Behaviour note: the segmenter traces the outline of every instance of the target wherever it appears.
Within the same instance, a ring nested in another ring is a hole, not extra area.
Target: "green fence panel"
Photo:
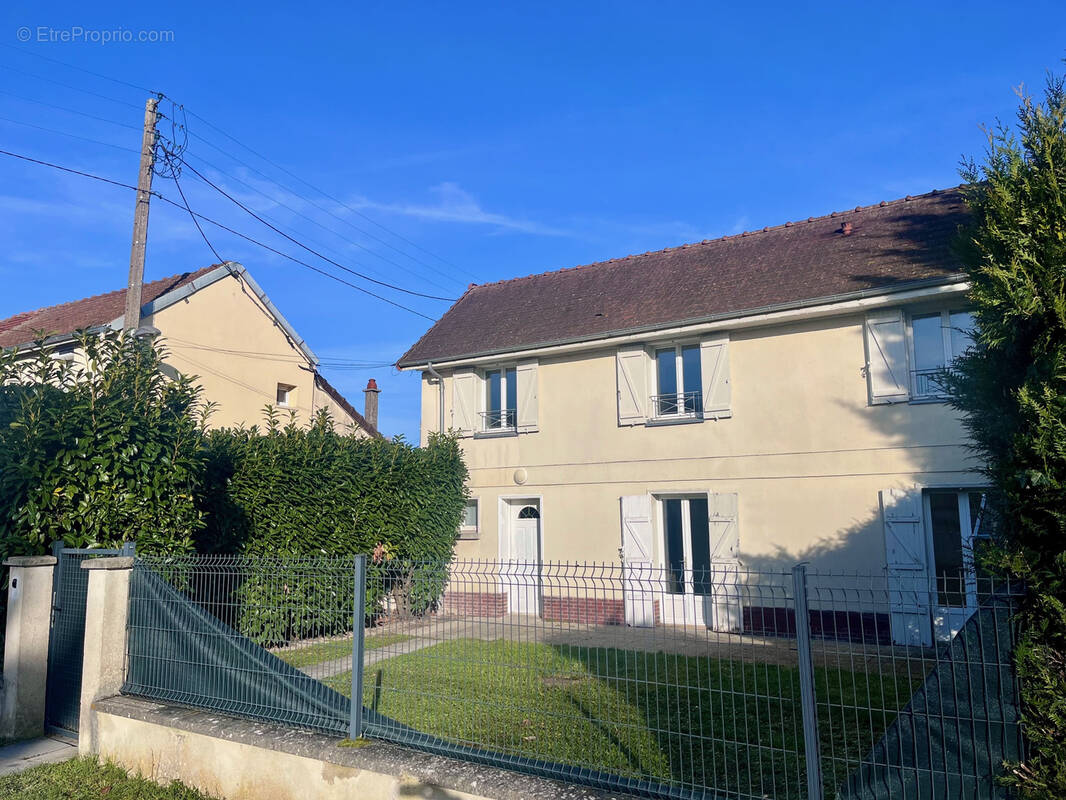
[[[1011,796],[1005,788],[996,785],[995,776],[1002,773],[1002,762],[1020,760],[1023,750],[1017,682],[1008,655],[1013,639],[1011,620],[1015,604],[1010,597],[994,599],[976,612],[945,647],[938,664],[838,794],[839,800],[885,800],[939,798],[971,798],[975,800],[997,800]]]

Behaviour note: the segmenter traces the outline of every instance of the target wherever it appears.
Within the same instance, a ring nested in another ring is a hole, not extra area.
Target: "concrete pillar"
[[[57,559],[52,556],[11,557],[2,563],[10,569],[5,643],[2,705],[0,709],[0,736],[15,739],[41,736],[44,731],[48,657],[54,570]]]
[[[108,557],[83,560],[80,568],[90,570],[88,583],[79,725],[79,751],[83,754],[98,754],[98,732],[92,706],[95,701],[119,694],[124,678],[130,576],[134,562],[133,557]]]

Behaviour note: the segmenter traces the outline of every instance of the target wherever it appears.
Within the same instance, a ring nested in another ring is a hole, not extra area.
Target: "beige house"
[[[475,285],[399,360],[400,368],[422,373],[422,431],[458,430],[470,472],[471,501],[455,556],[522,561],[623,561],[632,576],[642,568],[662,570],[667,587],[655,605],[617,602],[608,615],[636,625],[687,619],[721,630],[758,627],[756,613],[707,602],[710,574],[728,584],[747,570],[781,570],[808,560],[815,568],[878,571],[889,581],[928,580],[939,587],[932,602],[901,603],[877,622],[880,636],[900,642],[927,643],[935,633],[949,636],[971,612],[977,596],[965,555],[979,530],[980,484],[962,426],[938,387],[935,373],[968,345],[967,289],[950,246],[967,213],[959,192],[947,190],[681,247],[479,286]],[[508,596],[510,611],[544,612],[542,596]],[[567,612],[589,620],[605,614],[602,603],[586,612]]]
[[[197,376],[206,399],[218,405],[209,422],[214,427],[263,424],[265,405],[273,405],[283,413],[294,410],[300,422],[307,423],[320,408],[328,408],[339,428],[350,428],[360,435],[376,436],[376,387],[373,391],[374,420],[365,419],[317,370],[319,360],[241,264],[230,262],[146,283],[143,287],[142,326],[158,328],[170,353],[166,363],[179,372]],[[44,331],[60,353],[76,358],[72,332],[83,329],[122,328],[126,291],[122,290],[19,314],[0,322],[0,348],[32,346],[37,333]]]

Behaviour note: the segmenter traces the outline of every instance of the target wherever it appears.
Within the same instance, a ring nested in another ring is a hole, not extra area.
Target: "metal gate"
[[[65,547],[63,541],[53,543],[52,551],[57,560],[54,571],[53,592],[49,644],[45,725],[77,734],[79,723],[88,573],[80,565],[85,559],[104,556],[135,555],[134,543],[127,543],[120,549],[82,549]]]

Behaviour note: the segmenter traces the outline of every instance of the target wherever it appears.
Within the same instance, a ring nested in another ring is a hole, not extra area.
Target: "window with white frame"
[[[475,539],[479,538],[479,502],[477,498],[471,498],[466,502],[460,527],[459,536],[460,539]]]
[[[504,431],[513,431],[517,426],[517,402],[518,398],[517,379],[517,369],[513,367],[494,369],[485,371],[485,410],[482,414],[482,430],[487,432]]]
[[[283,383],[278,383],[276,389],[276,404],[280,407],[291,407],[294,403],[294,397],[296,386]]]
[[[699,344],[679,344],[654,350],[655,367],[656,393],[652,398],[653,415],[657,418],[698,418],[703,412],[701,353]]]
[[[972,345],[974,322],[972,312],[943,310],[938,312],[911,315],[910,320],[911,391],[914,398],[931,398],[944,397],[946,392],[940,381],[941,371],[948,367]]]

